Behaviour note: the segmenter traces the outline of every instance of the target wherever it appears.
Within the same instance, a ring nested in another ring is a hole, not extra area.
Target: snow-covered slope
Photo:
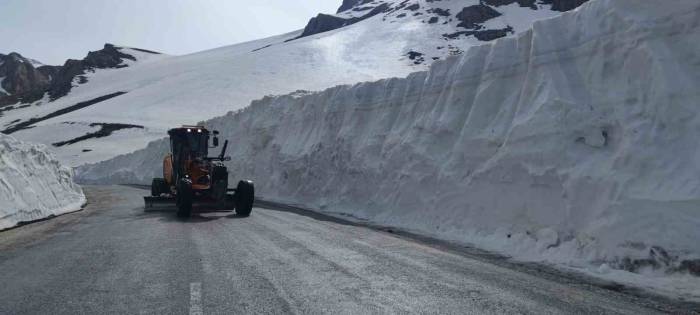
[[[47,150],[45,146],[26,143],[17,140],[10,136],[0,134],[0,230],[12,227],[21,222],[31,221],[78,210],[82,207],[86,200],[80,187],[73,182],[73,175],[70,169],[62,166]]]
[[[94,124],[115,123],[137,125],[143,127],[117,130],[107,136],[55,147],[58,158],[71,165],[94,162],[142,148],[149,141],[163,136],[166,129],[183,124],[190,124],[247,106],[253,100],[271,94],[285,94],[299,89],[320,90],[340,84],[348,84],[391,77],[404,77],[412,72],[426,69],[433,61],[460,54],[469,47],[487,40],[524,31],[536,20],[560,14],[552,9],[551,1],[538,0],[522,7],[518,1],[498,0],[492,5],[479,5],[479,0],[384,0],[350,2],[348,9],[330,18],[341,23],[328,26],[332,31],[316,33],[324,29],[326,18],[316,19],[318,28],[310,22],[311,35],[300,38],[304,30],[269,38],[179,57],[156,55],[133,49],[120,48],[121,52],[135,56],[136,62],[125,61],[130,67],[115,69],[99,69],[78,78],[69,94],[54,101],[47,97],[29,105],[17,104],[0,116],[0,131],[25,124],[32,118],[41,118],[60,110],[91,101],[95,103],[81,109],[29,124],[30,129],[23,129],[12,133],[17,138],[51,145],[72,140],[77,136],[100,131]],[[366,19],[365,12],[381,7],[376,15]]]
[[[349,214],[383,224],[400,226],[514,255],[522,259],[542,260],[576,266],[601,266],[601,272],[611,272],[609,267],[641,272],[654,270],[700,273],[700,146],[697,140],[700,128],[700,3],[693,0],[673,1],[595,0],[564,16],[536,22],[532,30],[482,46],[473,47],[460,56],[436,63],[427,71],[412,74],[405,79],[392,79],[332,88],[319,93],[299,93],[255,101],[250,107],[206,122],[207,127],[219,129],[230,142],[232,179],[252,178],[261,196]],[[156,141],[144,150],[78,169],[79,179],[86,182],[148,182],[160,173],[160,160],[167,148],[166,141]],[[698,277],[687,281],[691,297],[700,300]],[[684,282],[665,281],[672,290]]]

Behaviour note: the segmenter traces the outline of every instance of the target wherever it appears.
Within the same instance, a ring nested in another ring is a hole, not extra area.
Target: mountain
[[[0,54],[0,106],[12,104],[19,102],[25,103],[29,103],[40,99],[46,89],[50,86],[51,82],[50,73],[53,67],[43,67],[43,72],[34,67],[38,64],[29,59],[25,58],[17,53],[11,53],[7,55]]]
[[[69,60],[62,66],[26,67],[35,79],[28,91],[8,90],[0,109],[0,130],[23,140],[39,142],[52,146],[61,161],[74,166],[103,160],[144,147],[150,141],[163,137],[168,128],[184,124],[191,124],[246,107],[254,100],[267,95],[278,95],[300,90],[315,91],[338,85],[396,77],[404,77],[415,71],[426,70],[435,61],[462,54],[470,47],[527,30],[537,20],[553,17],[583,1],[431,0],[344,1],[338,14],[314,16],[304,29],[277,36],[183,56],[171,56],[109,44],[81,60]]]
[[[118,48],[111,44],[105,44],[103,49],[91,52],[82,60],[67,60],[63,66],[47,66],[35,60],[24,57],[17,53],[11,53],[7,56],[0,54],[0,89],[0,105],[27,104],[37,101],[47,94],[52,101],[64,96],[70,92],[74,84],[83,84],[87,82],[85,74],[100,69],[116,69],[128,66],[127,61],[136,61],[135,56],[122,52],[122,48]]]

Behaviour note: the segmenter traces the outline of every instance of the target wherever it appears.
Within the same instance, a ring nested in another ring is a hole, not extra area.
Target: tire
[[[191,216],[193,199],[193,192],[191,184],[188,180],[183,179],[178,183],[177,196],[176,200],[177,204],[177,216],[181,218],[188,218]]]
[[[235,197],[235,209],[237,214],[242,217],[247,217],[251,214],[254,201],[254,183],[251,181],[240,181],[237,187]]]
[[[160,196],[162,194],[167,192],[165,189],[166,184],[164,179],[162,178],[155,178],[152,180],[151,189],[151,196],[156,197]]]

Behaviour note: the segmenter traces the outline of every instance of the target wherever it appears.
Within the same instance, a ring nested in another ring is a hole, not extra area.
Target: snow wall
[[[19,141],[9,136],[0,133],[0,230],[12,227],[22,222],[32,221],[79,210],[86,203],[86,199],[80,187],[73,182],[73,173],[69,168],[61,166],[57,160],[49,153],[44,145],[31,144]]]
[[[664,1],[596,0],[559,17],[535,22],[533,29],[518,36],[471,48],[464,55],[435,63],[429,71],[415,73],[406,78],[335,87],[318,93],[302,92],[255,101],[247,108],[206,122],[207,127],[220,130],[230,144],[232,179],[249,178],[256,182],[258,194],[269,199],[301,204],[324,211],[344,213],[382,224],[402,227],[448,239],[466,242],[521,258],[571,264],[611,262],[622,268],[635,269],[643,266],[681,268],[700,256],[700,69],[700,2],[693,0]],[[91,183],[138,182],[147,183],[161,172],[161,159],[168,146],[166,141],[155,141],[144,150],[78,169],[80,181]]]

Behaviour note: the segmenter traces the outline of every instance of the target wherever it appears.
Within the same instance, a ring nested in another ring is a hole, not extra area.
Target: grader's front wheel
[[[185,218],[190,217],[192,211],[193,197],[193,192],[191,184],[189,181],[183,179],[178,183],[176,200],[177,204],[177,213],[178,217]]]

